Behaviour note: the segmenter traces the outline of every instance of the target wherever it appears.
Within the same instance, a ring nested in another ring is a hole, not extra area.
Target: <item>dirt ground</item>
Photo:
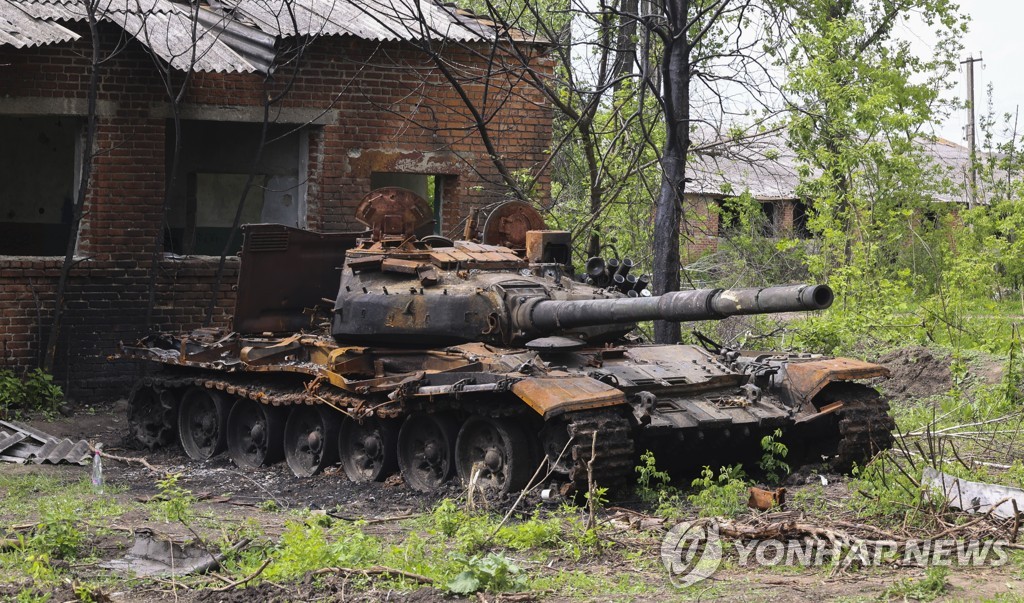
[[[410,491],[397,480],[382,484],[356,484],[336,470],[311,478],[295,478],[284,463],[258,471],[235,468],[223,455],[206,463],[190,461],[176,448],[147,453],[127,447],[124,400],[98,407],[81,409],[72,417],[49,421],[32,421],[32,425],[53,435],[102,443],[108,453],[132,457],[141,456],[163,470],[182,474],[179,483],[200,498],[198,509],[226,525],[255,520],[271,538],[279,535],[288,514],[268,508],[267,500],[279,509],[324,509],[339,517],[371,519],[367,531],[384,536],[406,529],[389,519],[426,512],[442,498],[463,496],[458,486],[428,496]],[[728,562],[711,579],[682,592],[671,585],[659,560],[659,539],[616,528],[606,534],[610,542],[629,541],[630,557],[650,560],[641,564],[626,562],[623,551],[585,558],[579,563],[557,558],[541,565],[522,560],[526,571],[548,573],[579,571],[612,581],[644,583],[646,594],[596,596],[587,592],[524,593],[477,596],[479,601],[574,600],[617,600],[834,601],[879,600],[894,582],[920,580],[926,573],[921,567],[877,567],[833,574],[824,568],[742,568]],[[335,575],[315,584],[309,581],[291,585],[264,584],[219,593],[168,588],[167,584],[126,580],[123,588],[107,588],[97,600],[120,601],[275,601],[336,600],[438,601],[454,599],[434,587],[402,592],[379,588],[354,592],[347,581]],[[882,389],[898,401],[929,396],[949,389],[948,360],[924,349],[908,348],[881,358],[893,372],[893,379]],[[1020,563],[1012,562],[1002,567],[952,569],[948,577],[949,590],[938,600],[1024,600],[1024,582]],[[102,559],[123,557],[136,531],[152,530],[182,539],[191,538],[184,528],[152,521],[143,511],[128,512],[97,547]],[[158,492],[154,475],[141,465],[107,461],[104,465],[105,483],[125,489],[116,496],[125,501],[143,502]],[[89,467],[0,464],[0,475],[52,474],[73,481],[88,475]],[[829,475],[824,497],[832,502],[850,495],[845,478]],[[790,499],[806,486],[800,483],[820,484],[820,477],[805,471],[788,481]],[[618,507],[644,510],[636,500],[612,501],[602,517],[607,520]],[[27,584],[0,584],[0,600],[12,600]],[[71,584],[52,593],[51,601],[76,600]],[[86,567],[79,571],[84,580],[98,570]],[[0,525],[5,521],[0,501]]]

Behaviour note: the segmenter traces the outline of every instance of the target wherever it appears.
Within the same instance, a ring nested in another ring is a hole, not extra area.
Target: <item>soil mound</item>
[[[877,363],[887,367],[891,372],[891,378],[883,381],[879,385],[882,392],[891,398],[897,400],[926,397],[947,392],[953,386],[950,368],[951,358],[947,355],[938,355],[924,347],[916,346],[899,349],[886,354],[877,360]]]

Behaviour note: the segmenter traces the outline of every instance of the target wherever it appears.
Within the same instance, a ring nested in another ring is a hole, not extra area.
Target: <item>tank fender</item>
[[[511,386],[511,391],[545,419],[557,416],[569,411],[587,410],[627,404],[625,394],[619,389],[590,377],[578,375],[548,375],[521,379]]]
[[[774,380],[793,406],[802,406],[811,402],[816,395],[828,384],[837,381],[857,380],[891,376],[889,369],[883,366],[849,358],[827,358],[798,362],[787,362]]]

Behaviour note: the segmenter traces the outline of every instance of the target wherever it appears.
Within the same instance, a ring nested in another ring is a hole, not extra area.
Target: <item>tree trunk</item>
[[[632,73],[636,62],[637,34],[637,23],[636,16],[639,12],[639,0],[622,0],[620,10],[623,15],[619,19],[619,28],[615,54],[615,62],[612,76],[615,81],[614,90],[618,91],[623,84],[619,79]]]
[[[685,189],[686,156],[690,142],[689,135],[690,108],[689,104],[690,62],[690,47],[685,31],[690,0],[669,0],[666,4],[666,14],[669,20],[671,39],[667,42],[661,68],[663,77],[666,138],[662,159],[662,179],[659,195],[655,204],[653,294],[658,295],[677,290],[680,285],[680,236],[683,196]],[[654,338],[657,343],[678,343],[681,338],[680,324],[672,322],[654,321]]]
[[[97,103],[98,89],[101,76],[100,44],[95,3],[85,2],[91,46],[91,68],[87,98],[87,116],[85,137],[83,148],[80,177],[72,212],[72,219],[66,246],[66,251],[59,275],[55,294],[54,311],[48,335],[42,369],[48,372],[53,372],[57,348],[63,317],[63,311],[70,272],[75,262],[74,256],[88,189],[90,183],[97,126]]]

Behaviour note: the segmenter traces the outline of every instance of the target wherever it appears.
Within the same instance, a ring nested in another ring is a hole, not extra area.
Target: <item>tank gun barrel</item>
[[[632,323],[650,320],[664,320],[677,322],[722,319],[734,315],[763,314],[827,309],[834,299],[833,291],[826,285],[798,285],[757,288],[725,289],[705,289],[671,292],[660,296],[590,300],[553,300],[543,299],[527,300],[516,308],[512,318],[516,327],[528,332],[543,333],[594,325]]]

